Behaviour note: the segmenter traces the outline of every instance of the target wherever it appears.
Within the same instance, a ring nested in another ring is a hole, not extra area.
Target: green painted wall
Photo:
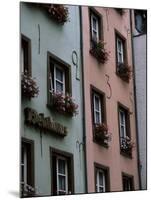
[[[31,39],[32,53],[32,76],[35,77],[40,90],[39,96],[28,101],[23,99],[21,106],[21,136],[30,139],[34,140],[35,148],[35,185],[38,195],[51,195],[51,181],[50,156],[49,147],[51,147],[68,152],[72,153],[74,158],[74,189],[75,193],[85,193],[85,180],[84,157],[84,153],[81,149],[80,153],[76,141],[83,142],[82,99],[82,79],[78,80],[76,78],[76,66],[72,62],[72,53],[75,49],[78,55],[78,65],[81,72],[80,45],[80,31],[79,8],[78,6],[69,6],[69,15],[70,21],[62,25],[60,25],[47,16],[47,14],[41,9],[29,4],[21,3],[21,33]],[[72,83],[72,95],[79,107],[79,114],[74,117],[67,117],[57,113],[52,112],[46,105],[47,101],[47,50],[71,65]],[[50,134],[42,134],[42,154],[41,156],[40,132],[32,128],[28,128],[24,123],[24,118],[23,109],[28,106],[34,109],[39,113],[44,113],[45,116],[52,116],[55,121],[59,122],[68,127],[69,131],[68,135],[65,138],[61,139]],[[39,44],[38,41],[39,36],[38,29],[38,23],[40,26],[40,55],[38,49]]]

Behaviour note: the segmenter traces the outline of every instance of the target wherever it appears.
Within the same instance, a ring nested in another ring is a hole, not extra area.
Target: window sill
[[[74,116],[73,113],[69,113],[64,111],[59,111],[52,105],[54,104],[49,104],[47,103],[46,105],[48,109],[55,113],[57,113],[66,117],[70,118]]]
[[[93,138],[93,142],[103,147],[108,149],[109,147],[109,145],[103,141],[101,140],[98,141],[95,137],[94,135]]]
[[[120,150],[120,154],[125,157],[132,159],[132,152],[128,152],[121,149]]]

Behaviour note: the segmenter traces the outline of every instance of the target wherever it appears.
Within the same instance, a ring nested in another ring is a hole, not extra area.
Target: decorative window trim
[[[97,181],[97,170],[100,170],[104,172],[104,177],[105,175],[104,179],[105,177],[105,191],[103,192],[109,192],[110,190],[110,172],[109,167],[103,165],[98,163],[94,162],[94,179],[95,187],[95,191],[98,192]]]
[[[132,175],[130,175],[124,172],[122,172],[121,175],[122,179],[123,191],[134,191],[135,190],[134,185],[134,176]],[[131,189],[129,190],[124,190],[124,186],[123,181],[124,178],[128,178],[131,182]]]
[[[27,163],[27,173],[26,171],[27,179],[27,183],[21,182],[23,181],[22,178],[22,168],[20,171],[20,182],[21,180],[20,191],[21,197],[25,197],[29,196],[27,197],[35,196],[36,191],[35,190],[35,183],[34,176],[35,178],[34,169],[34,162],[35,164],[34,157],[34,142],[35,141],[24,138],[22,138],[21,141],[21,147],[22,149],[23,145],[25,145],[27,149],[28,158]],[[22,159],[22,153],[21,155],[21,164],[22,166],[22,161],[23,157]],[[22,150],[20,151],[22,152]]]
[[[67,175],[68,184],[67,182],[68,191],[71,191],[67,194],[74,194],[74,167],[73,154],[66,152],[50,147],[50,161],[51,177],[51,194],[54,195],[58,195],[57,186],[57,179],[55,184],[54,179],[55,174],[53,172],[55,171],[57,173],[57,169],[55,170],[53,168],[53,157],[60,158],[64,158],[67,162],[67,166],[68,170]]]
[[[132,149],[129,151],[128,149],[126,150],[123,149],[121,145],[123,144],[123,141],[125,145],[128,145],[126,141],[127,141],[127,137],[129,138],[129,142],[131,142],[131,133],[130,129],[131,131],[130,124],[130,112],[129,108],[128,108],[119,102],[117,104],[118,121],[119,135],[120,152],[123,155],[129,158],[132,158]],[[121,134],[120,120],[119,113],[121,109],[126,114],[125,119],[126,120],[125,122],[126,128],[125,126],[126,130],[125,137],[122,137]]]

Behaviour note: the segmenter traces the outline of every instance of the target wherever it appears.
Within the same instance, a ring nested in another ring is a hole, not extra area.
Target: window
[[[52,173],[52,194],[55,195],[62,195],[69,194],[73,193],[73,157],[71,154],[63,152],[61,152],[57,150],[51,149]]]
[[[102,111],[101,106],[101,100],[100,96],[96,93],[94,93],[93,96],[94,100],[93,98],[94,108],[94,122],[95,124],[102,123],[102,113],[101,109]]]
[[[91,27],[92,33],[91,31],[92,37],[92,38],[94,41],[98,41],[99,39],[99,22],[98,17],[93,14],[91,14]]]
[[[124,46],[123,41],[119,38],[117,36],[117,57],[118,63],[124,63]]]
[[[147,30],[147,11],[145,10],[134,10],[135,23],[135,27],[138,32],[138,33],[142,34],[146,34]]]
[[[92,109],[92,114],[93,124],[100,124],[106,121],[105,116],[105,94],[102,92],[98,90],[98,89],[91,85],[91,93]]]
[[[25,73],[25,72],[29,75],[31,75],[31,40],[26,37],[22,35],[21,42],[21,73]]]
[[[127,175],[124,173],[122,173],[123,188],[123,191],[130,191],[134,190],[133,180],[133,176]]]
[[[50,105],[51,101],[52,93],[62,93],[63,95],[67,94],[71,94],[71,77],[70,66],[59,58],[52,54],[48,52],[47,56],[48,56],[47,76],[48,96],[48,105]]]
[[[100,14],[99,13],[98,14],[96,10],[92,9],[90,9],[90,26],[91,34],[90,32],[91,41],[94,42],[99,42],[99,41],[102,37],[102,20],[101,20],[102,18]]]
[[[123,65],[125,66],[127,62],[126,57],[126,41],[124,37],[117,31],[115,29],[115,35],[116,41],[115,46],[116,44],[116,60],[117,70],[119,67],[123,67]]]
[[[104,166],[97,163],[94,163],[95,171],[95,180],[96,188],[96,192],[100,192],[100,193],[109,191],[109,168]]]
[[[126,127],[126,112],[122,109],[120,108],[119,112],[119,116],[120,130],[120,136],[121,138],[125,138],[126,136],[126,130],[127,132]]]
[[[21,148],[21,194],[23,197],[26,196],[33,196],[35,191],[34,186],[34,160],[33,147],[33,142],[25,139],[22,141]]]
[[[53,82],[54,86],[54,91],[56,92],[65,93],[65,73],[63,69],[57,65],[54,64],[54,84]]]
[[[97,188],[97,192],[105,192],[105,173],[102,169],[98,169],[97,172],[97,182],[96,186]]]
[[[109,139],[108,128],[106,122],[106,117],[105,112],[106,114],[105,99],[105,94],[93,86],[92,85],[90,86],[91,92],[91,99],[92,115],[92,119],[93,137],[93,141],[100,145],[105,146],[103,147],[108,147],[108,142],[110,138]]]
[[[123,152],[129,155],[131,155],[131,142],[130,129],[130,125],[129,110],[124,106],[119,103],[118,106],[119,123],[119,128],[120,142],[120,146],[121,152]]]

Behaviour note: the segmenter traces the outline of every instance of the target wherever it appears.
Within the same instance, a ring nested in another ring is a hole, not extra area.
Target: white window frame
[[[104,170],[100,169],[97,169],[96,176],[96,184],[97,192],[100,192],[100,188],[104,189],[103,190],[104,193],[106,190],[106,185],[105,174]],[[103,181],[102,179],[103,185],[101,185],[99,181],[99,176],[101,172],[103,176]]]
[[[68,194],[68,168],[67,159],[61,156],[57,156],[56,159],[57,173],[57,192],[58,196],[60,191],[61,192],[65,194]],[[65,162],[65,174],[63,174],[59,173],[59,163],[58,165],[59,161],[60,160],[64,160]],[[65,177],[65,190],[60,190],[59,187],[59,176],[61,176]]]
[[[123,40],[118,37],[117,38],[117,55],[118,63],[124,63],[124,47]],[[122,43],[121,44],[121,51],[118,47],[118,42]],[[122,59],[120,62],[119,53],[120,54]]]
[[[92,33],[91,31],[92,39],[94,39],[93,32],[93,31],[96,32],[96,42],[100,41],[99,40],[99,22],[98,17],[96,17],[92,12],[91,15],[91,29]],[[96,29],[94,29],[93,23],[93,19],[97,20],[96,21]]]
[[[56,87],[56,82],[58,82],[62,84],[63,85],[63,89],[62,93],[65,94],[65,71],[61,68],[63,67],[58,66],[60,65],[54,64],[54,91],[57,92]],[[63,72],[63,81],[58,80],[56,77],[56,70],[57,68]]]
[[[124,110],[120,109],[119,112],[119,121],[120,125],[119,123],[120,126],[120,137],[125,138],[126,138],[127,135],[126,130],[126,114]],[[121,115],[120,113],[122,113],[124,117],[123,118],[123,122],[122,124]],[[122,133],[122,128],[121,127],[124,127],[124,133]]]
[[[96,124],[97,123],[96,120],[96,113],[100,114],[99,115],[99,120],[100,118],[99,123],[102,123],[102,111],[101,107],[102,107],[101,103],[101,99],[99,95],[95,93],[93,95],[93,99],[94,109],[93,107],[94,111],[94,123]],[[99,99],[99,110],[96,109],[95,101],[95,97]]]

